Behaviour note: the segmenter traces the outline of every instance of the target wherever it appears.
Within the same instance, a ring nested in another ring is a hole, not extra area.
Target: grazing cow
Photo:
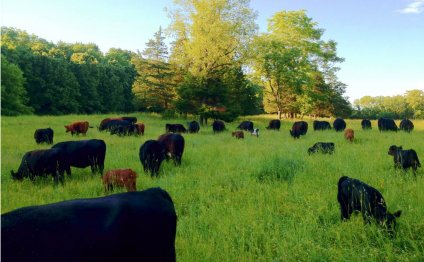
[[[99,131],[109,130],[111,125],[109,124],[107,124],[111,121],[116,120],[121,121],[125,121],[133,124],[137,122],[137,118],[135,117],[127,117],[123,116],[125,117],[109,118],[107,118],[102,120],[99,127],[98,126]]]
[[[350,178],[345,175],[338,180],[338,191],[337,198],[340,205],[341,215],[342,220],[346,220],[349,219],[353,211],[357,211],[361,212],[365,222],[370,223],[372,218],[382,226],[386,227],[390,233],[395,233],[396,227],[396,218],[401,215],[401,211],[398,211],[393,214],[387,211],[385,200],[379,191],[363,182],[359,180]]]
[[[299,121],[294,123],[291,130],[290,131],[290,135],[295,138],[299,138],[301,136],[299,135],[304,135],[307,133],[308,127],[308,123],[304,121]]]
[[[187,129],[181,124],[166,124],[166,132],[179,133],[186,133],[187,131]]]
[[[253,122],[249,121],[243,121],[242,124],[241,122],[237,128],[243,130],[252,132],[254,127]]]
[[[36,261],[51,262],[62,261],[66,262],[77,261],[132,261],[136,259],[142,261],[176,261],[175,248],[175,242],[177,218],[173,202],[169,194],[160,188],[152,188],[142,191],[121,193],[103,197],[84,199],[76,199],[44,205],[23,207],[1,215],[2,261]]]
[[[321,152],[322,153],[327,154],[325,153],[332,154],[334,153],[335,146],[334,143],[330,142],[318,142],[308,149],[308,154],[310,155],[313,153]]]
[[[166,153],[167,159],[171,158],[172,159],[173,159],[175,165],[181,165],[181,161],[184,150],[185,141],[183,136],[179,134],[176,134],[170,133],[168,134],[164,134],[160,136],[159,135],[158,141],[164,146]]]
[[[151,176],[151,177],[159,175],[159,171],[161,163],[162,163],[166,156],[166,150],[164,146],[159,142],[155,140],[148,140],[140,147],[139,154],[139,158],[145,172],[150,172]]]
[[[353,142],[354,136],[354,131],[351,129],[346,129],[344,133],[344,135],[345,139],[351,142]]]
[[[64,155],[67,168],[66,171],[68,175],[71,175],[71,166],[79,168],[84,168],[90,165],[92,173],[98,172],[103,175],[104,166],[104,162],[106,153],[106,145],[103,140],[93,139],[88,140],[72,141],[61,142],[54,145],[52,148],[57,148],[62,149]]]
[[[225,126],[224,122],[219,120],[215,120],[212,125],[213,129],[213,131],[214,133],[221,132],[225,130]]]
[[[281,125],[281,121],[277,119],[272,119],[274,120],[270,120],[269,125],[265,128],[270,129],[279,130]]]
[[[363,119],[361,122],[362,129],[365,130],[372,129],[371,122],[371,121],[367,119]]]
[[[61,149],[49,149],[45,150],[36,150],[25,153],[22,159],[21,163],[17,172],[11,171],[11,175],[13,179],[17,180],[21,180],[26,177],[28,177],[32,180],[35,180],[35,177],[40,176],[51,175],[54,179],[55,185],[59,181],[63,184],[63,174],[67,167],[63,152]]]
[[[410,132],[414,129],[414,125],[413,125],[412,121],[411,121],[408,119],[403,119],[400,124],[400,130],[401,130],[405,131],[409,133]]]
[[[238,139],[244,139],[244,132],[242,131],[234,131],[236,132],[232,132],[232,137],[236,137]]]
[[[89,127],[89,122],[85,121],[81,122],[75,122],[69,125],[65,125],[66,133],[71,132],[71,133],[73,137],[74,133],[77,135],[82,134],[85,136]]]
[[[345,130],[346,126],[346,122],[342,119],[340,118],[338,118],[334,120],[333,125],[333,126],[336,131],[336,132],[340,132]]]
[[[314,131],[319,130],[324,130],[331,129],[331,126],[329,122],[327,121],[319,121],[315,120],[314,122],[313,120],[313,127]]]
[[[110,170],[106,172],[102,179],[106,191],[112,191],[114,186],[121,187],[125,187],[128,192],[132,191],[136,191],[136,183],[137,173],[135,172],[131,169],[118,169],[114,170]]]
[[[393,145],[389,147],[389,149],[388,154],[393,156],[394,158],[394,162],[395,168],[402,168],[405,170],[412,167],[412,168],[414,172],[415,173],[418,167],[421,167],[421,165],[417,155],[416,151],[412,149],[407,150],[403,150],[401,145],[398,147],[394,145]]]
[[[200,126],[198,122],[197,121],[193,121],[189,123],[188,124],[188,132],[191,133],[198,133],[200,129]]]
[[[251,131],[251,135],[256,136],[258,139],[259,135],[259,129],[258,128],[254,128],[252,132]]]
[[[137,123],[135,124],[137,129],[137,133],[135,134],[140,135],[140,133],[143,137],[144,135],[145,127],[144,123]]]
[[[119,119],[113,119],[109,121],[108,121],[104,124],[99,127],[99,131],[103,131],[106,130],[110,132],[112,132],[112,130],[114,130],[122,126],[127,126],[132,125],[132,123],[128,121]]]
[[[138,130],[138,126],[135,124],[129,123],[127,122],[128,124],[117,125],[113,126],[110,130],[110,134],[112,135],[116,134],[120,136],[131,135],[137,135],[139,131]],[[127,121],[123,121],[121,122],[125,122]]]
[[[52,129],[51,128],[47,128],[45,129],[36,129],[35,133],[34,134],[34,138],[37,144],[44,143],[51,144],[53,143],[53,139],[54,133]]]
[[[394,120],[393,119],[383,118],[379,118],[378,121],[378,125],[379,131],[398,131],[398,128]]]

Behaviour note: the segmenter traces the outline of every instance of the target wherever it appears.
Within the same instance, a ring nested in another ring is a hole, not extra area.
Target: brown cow
[[[351,142],[353,141],[354,137],[354,131],[351,129],[346,129],[344,133],[345,138]]]
[[[238,139],[244,139],[244,132],[242,131],[234,131],[236,132],[232,132],[232,137],[236,137]]]
[[[85,136],[89,127],[89,122],[85,121],[82,122],[75,122],[69,125],[65,125],[64,127],[66,128],[66,133],[71,132],[72,136],[73,136],[75,132],[77,136],[78,135],[81,133]]]
[[[137,128],[137,134],[140,135],[140,133],[143,137],[144,133],[145,127],[144,123],[135,123],[135,124]]]
[[[120,187],[124,187],[126,188],[128,192],[135,191],[136,191],[136,183],[137,173],[135,172],[131,169],[117,169],[115,170],[109,170],[102,178],[105,189],[105,191],[112,191],[114,186]]]

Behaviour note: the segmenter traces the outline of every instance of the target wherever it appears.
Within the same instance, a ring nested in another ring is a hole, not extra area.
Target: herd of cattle
[[[175,261],[175,252],[176,214],[172,200],[167,192],[159,188],[137,191],[136,186],[137,173],[130,169],[108,170],[102,178],[105,190],[109,191],[116,187],[125,187],[129,192],[99,198],[64,201],[48,205],[25,207],[1,215],[2,241],[2,260],[7,261],[77,261],[96,260],[112,261],[136,258],[144,260]],[[98,138],[85,140],[60,142],[45,150],[36,150],[25,153],[17,172],[11,171],[12,178],[20,180],[27,177],[33,180],[38,176],[53,176],[55,184],[64,183],[64,172],[71,176],[71,167],[84,168],[90,166],[92,173],[99,173],[103,175],[106,152],[106,143]],[[349,219],[353,211],[360,211],[366,223],[373,220],[385,227],[391,234],[395,232],[396,218],[401,215],[401,211],[391,213],[387,211],[385,200],[379,191],[359,180],[344,176],[339,179],[337,199],[340,205],[341,219]],[[165,129],[166,133],[159,136],[157,140],[147,140],[140,147],[139,158],[145,172],[157,177],[162,162],[166,159],[172,159],[175,165],[181,165],[185,142],[181,133],[198,133],[200,129],[199,122],[191,121],[186,129],[182,124],[166,124]],[[145,124],[137,122],[135,117],[104,118],[97,129],[121,136],[128,135],[144,135]],[[387,154],[393,156],[395,167],[406,169],[412,168],[414,172],[421,166],[417,154],[414,149],[404,150],[400,147],[391,145]],[[400,124],[400,130],[392,119],[380,118],[378,122],[378,130],[383,131],[412,131],[414,127],[412,121],[405,119]],[[250,121],[243,121],[231,135],[242,140],[246,131],[259,138],[259,129]],[[308,154],[318,153],[333,154],[336,146],[333,142],[317,142],[307,150]],[[37,144],[42,143],[53,144],[54,131],[50,128],[35,130],[34,137]],[[289,134],[296,140],[308,132],[308,123],[304,121],[294,122]],[[338,117],[333,123],[333,128],[338,132],[344,131],[345,138],[351,143],[354,139],[354,131],[346,128],[346,122]],[[85,135],[90,127],[88,122],[77,122],[65,127],[67,133]],[[313,130],[328,130],[333,129],[328,121],[313,121]],[[217,133],[226,130],[225,123],[216,119],[212,125],[213,132]],[[266,128],[272,130],[280,130],[281,121],[273,119]],[[370,120],[362,120],[361,124],[364,131],[372,128]]]

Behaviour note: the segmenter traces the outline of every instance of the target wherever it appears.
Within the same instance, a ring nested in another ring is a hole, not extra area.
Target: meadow
[[[25,152],[37,149],[47,149],[49,145],[36,145],[33,136],[35,129],[50,127],[54,130],[54,143],[70,140],[103,139],[107,145],[105,169],[131,168],[138,173],[137,190],[160,187],[168,191],[173,199],[178,218],[176,244],[177,260],[182,261],[424,261],[424,167],[420,168],[415,176],[410,172],[395,170],[393,166],[393,157],[386,154],[390,145],[402,145],[405,149],[414,148],[424,166],[424,121],[413,121],[416,127],[412,133],[398,132],[379,132],[374,121],[372,131],[362,131],[359,120],[347,120],[347,127],[355,130],[355,141],[350,143],[344,139],[343,134],[332,131],[312,131],[312,120],[308,119],[309,127],[308,133],[297,140],[290,137],[289,130],[293,121],[283,119],[280,132],[265,129],[272,116],[253,116],[240,119],[232,123],[226,123],[227,131],[219,134],[214,134],[210,125],[202,126],[198,134],[184,134],[185,148],[181,167],[176,167],[171,160],[162,164],[159,178],[152,178],[143,172],[138,155],[140,146],[148,139],[155,139],[165,132],[165,123],[180,123],[186,125],[192,118],[166,120],[155,114],[134,113],[138,120],[146,124],[145,136],[120,137],[98,132],[96,127],[102,119],[116,115],[23,116],[1,118],[1,213],[30,205],[37,205],[78,198],[92,198],[106,195],[99,174],[92,175],[89,168],[82,169],[72,168],[72,177],[66,177],[64,186],[54,186],[51,178],[41,178],[32,183],[29,179],[14,182],[10,176],[10,170],[16,171]],[[347,222],[341,222],[337,193],[337,183],[341,175],[359,179],[378,189],[384,197],[391,212],[401,209],[403,214],[398,220],[398,232],[396,238],[391,238],[375,224],[364,224],[361,215],[355,215]],[[231,137],[231,133],[241,121],[250,119],[260,130],[259,139],[246,133],[244,141]],[[64,125],[81,120],[88,120],[93,128],[88,131],[87,136],[72,137],[70,133],[65,133]],[[306,150],[317,141],[335,143],[335,155],[316,154],[309,156]]]

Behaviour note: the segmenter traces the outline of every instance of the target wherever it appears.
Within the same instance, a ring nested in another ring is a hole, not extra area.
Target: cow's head
[[[392,236],[396,233],[396,229],[397,225],[396,222],[396,218],[400,217],[402,212],[403,211],[399,210],[392,214],[389,212],[387,212],[387,218],[385,222],[385,225],[388,231]]]
[[[13,172],[15,171],[11,170],[11,176],[13,180],[22,180],[23,178],[22,173],[18,172]]]
[[[398,146],[393,145],[389,147],[389,149],[388,154],[394,156],[395,156],[395,155],[398,150],[402,150],[402,146],[396,147]]]
[[[71,126],[72,125],[66,125],[64,126],[66,130],[66,133],[69,133],[67,132],[73,131],[73,130]]]

